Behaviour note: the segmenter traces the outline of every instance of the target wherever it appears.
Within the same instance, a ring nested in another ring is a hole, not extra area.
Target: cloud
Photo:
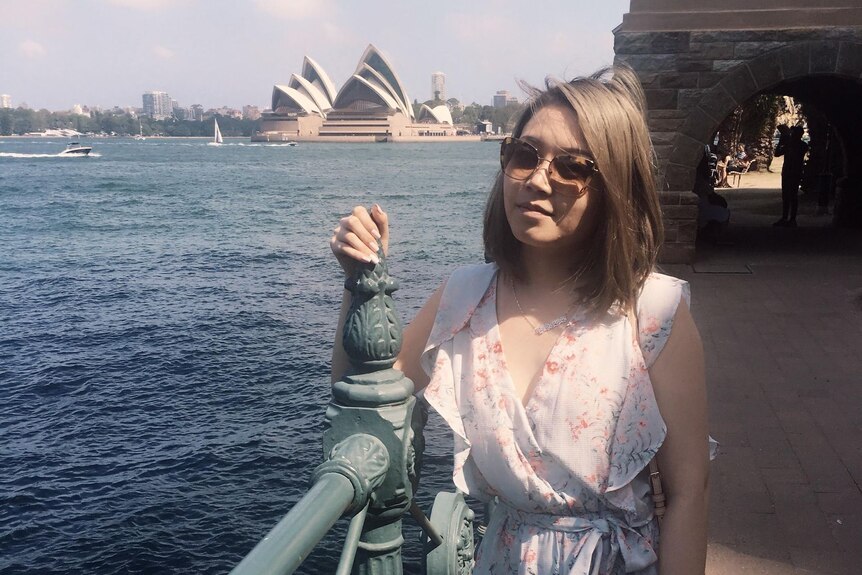
[[[255,0],[255,5],[258,10],[281,19],[292,21],[315,19],[320,18],[327,15],[331,15],[334,9],[330,0]]]
[[[158,57],[162,59],[168,60],[174,58],[174,52],[168,48],[160,45],[154,45],[153,48],[153,53]]]
[[[46,54],[45,48],[38,42],[31,40],[27,40],[20,43],[18,47],[19,53],[27,58],[34,59],[38,58]]]
[[[142,11],[160,11],[172,5],[171,0],[106,0],[111,4]]]

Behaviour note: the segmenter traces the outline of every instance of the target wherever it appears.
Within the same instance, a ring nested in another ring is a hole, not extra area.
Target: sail
[[[218,143],[219,144],[223,142],[223,140],[221,132],[218,125],[217,119],[214,119],[214,143]]]

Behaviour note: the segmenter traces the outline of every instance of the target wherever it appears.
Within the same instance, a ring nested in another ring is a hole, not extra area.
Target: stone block
[[[666,163],[667,158],[669,158],[672,151],[673,147],[672,145],[654,145],[653,148],[659,163],[659,170],[663,170],[663,164]]]
[[[838,58],[836,64],[836,73],[853,77],[858,77],[862,76],[862,43],[854,42],[843,42],[840,44]]]
[[[677,110],[656,110],[652,111],[649,111],[649,119],[685,119],[686,115],[685,111]]]
[[[719,72],[732,70],[732,69],[744,64],[744,60],[734,59],[728,59],[724,60],[714,60],[713,63],[712,69]]]
[[[677,109],[677,90],[673,89],[646,89],[645,92],[648,108],[651,110],[666,109]]]
[[[811,41],[823,40],[846,41],[859,41],[859,27],[831,27],[824,30],[811,30]]]
[[[698,205],[699,199],[695,193],[691,192],[683,192],[680,196],[680,205]]]
[[[723,72],[716,72],[711,70],[698,73],[698,83],[697,88],[703,89],[707,89],[712,87],[722,80],[727,75]]]
[[[713,68],[713,60],[709,59],[690,58],[679,58],[676,69],[680,72],[684,73],[691,72],[711,71]]]
[[[770,52],[752,60],[748,63],[748,67],[753,78],[759,90],[764,90],[772,87],[781,82],[784,78],[780,59],[779,52]]]
[[[723,85],[721,83],[706,92],[699,105],[708,116],[719,121],[726,117],[738,104],[727,91]]]
[[[742,42],[735,44],[732,58],[740,60],[750,60],[758,57],[768,52],[785,46],[786,42],[772,41],[759,41],[757,42]]]
[[[688,51],[690,32],[621,32],[615,35],[614,44],[614,51],[619,54],[668,54]]]
[[[679,220],[696,220],[698,213],[698,209],[696,205],[662,205],[662,211],[663,215],[666,219]]]
[[[677,229],[673,222],[669,222],[665,221],[664,224],[664,241],[667,242],[673,243],[677,242]]]
[[[696,172],[695,165],[688,165],[669,162],[665,171],[665,178],[668,190],[685,191],[689,191],[693,188]]]
[[[639,73],[659,72],[676,69],[678,56],[674,54],[629,54],[623,55],[619,58],[627,63]]]
[[[676,240],[680,242],[693,242],[696,240],[697,232],[697,225],[696,221],[688,221],[686,222],[680,222],[677,227],[676,234]],[[694,217],[698,217],[696,213]]]
[[[760,37],[758,31],[750,30],[726,31],[727,30],[708,30],[704,31],[693,31],[691,34],[690,43],[697,43],[738,42],[755,41]]]
[[[684,124],[684,119],[656,119],[650,118],[648,124],[651,132],[663,132],[678,131]]]
[[[653,146],[658,146],[667,145],[672,146],[676,137],[677,133],[676,131],[651,131],[650,136]]]
[[[703,96],[706,90],[694,89],[680,89],[678,95],[678,108],[682,110],[688,110],[696,106]]]
[[[661,209],[662,216],[666,220],[673,220],[677,226],[684,221],[693,221],[697,220],[697,206],[662,206]]]
[[[734,42],[721,41],[721,42],[705,42],[692,43],[689,54],[700,59],[708,59],[712,60],[719,59],[730,59],[734,57]]]
[[[694,242],[681,243],[677,242],[665,242],[661,247],[658,259],[659,263],[664,264],[688,264],[694,262],[695,246]]]
[[[800,44],[798,45],[790,46],[782,50],[779,55],[783,77],[786,80],[807,75],[809,72],[809,66],[810,58],[808,44]]]
[[[694,167],[699,163],[703,156],[704,150],[702,140],[693,138],[681,132],[675,141],[674,148],[669,158],[671,162]]]
[[[825,42],[821,43],[810,43],[810,73],[817,74],[834,73],[836,67],[839,49],[839,44],[835,42]]]
[[[679,205],[681,193],[676,191],[660,191],[658,195],[659,195],[659,201],[661,205]]]
[[[715,131],[723,119],[723,117],[714,117],[708,114],[699,107],[695,107],[689,112],[689,116],[680,131],[684,134],[700,142],[706,142]]]
[[[672,73],[660,74],[658,77],[658,87],[664,89],[693,88],[698,88],[698,73],[692,72],[687,73],[671,72]]]
[[[743,65],[730,72],[720,83],[731,97],[737,102],[743,102],[747,100],[758,91],[757,86],[748,66]]]
[[[651,88],[659,88],[659,74],[655,73],[638,73],[638,78],[641,84],[644,89]]]

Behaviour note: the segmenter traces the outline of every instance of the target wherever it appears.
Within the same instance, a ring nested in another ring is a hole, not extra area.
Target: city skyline
[[[521,97],[517,79],[540,85],[547,74],[565,77],[590,73],[613,61],[613,30],[628,9],[629,0],[612,0],[589,8],[560,0],[548,1],[534,18],[523,18],[522,5],[510,0],[476,2],[470,5],[443,0],[416,20],[412,6],[372,0],[358,5],[336,0],[172,0],[6,0],[0,27],[0,93],[11,95],[15,107],[25,102],[32,108],[69,109],[76,104],[92,107],[140,107],[141,93],[164,90],[185,106],[198,103],[206,108],[256,106],[267,108],[273,84],[285,83],[306,54],[328,69],[338,89],[351,76],[354,55],[370,42],[381,48],[400,72],[409,94],[421,102],[432,98],[428,79],[436,70],[446,74],[446,93],[464,103],[491,104],[494,93],[503,89]]]

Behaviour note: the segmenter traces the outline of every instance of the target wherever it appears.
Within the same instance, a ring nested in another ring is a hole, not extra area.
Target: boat
[[[82,145],[77,142],[70,142],[67,146],[65,150],[61,151],[57,156],[87,156],[92,150],[92,146],[86,146]]]
[[[297,142],[292,140],[285,143],[288,145],[289,146],[297,146]]]
[[[213,145],[221,145],[223,142],[223,138],[218,124],[217,119],[214,118],[214,136],[213,141],[208,144]]]

